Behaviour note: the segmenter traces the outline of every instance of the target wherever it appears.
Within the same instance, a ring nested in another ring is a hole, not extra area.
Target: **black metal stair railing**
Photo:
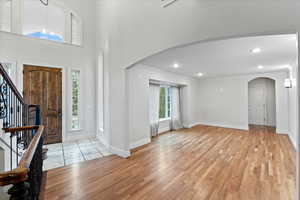
[[[40,125],[40,110],[38,105],[27,105],[24,100],[22,96],[9,76],[2,64],[0,62],[0,120],[2,120],[2,128],[6,128],[19,127],[31,125]],[[10,168],[13,169],[17,165],[22,154],[28,145],[30,140],[27,136],[30,135],[25,131],[18,133],[16,137],[10,137],[8,144],[10,147]],[[29,113],[32,113],[32,109],[35,113],[35,123],[30,123],[29,118]]]
[[[15,185],[8,192],[11,196],[13,198],[19,195],[21,189],[23,191],[27,190],[26,199],[38,199],[38,196],[40,189],[42,177],[42,169],[43,161],[42,157],[43,151],[43,126],[30,126],[33,125],[40,125],[41,121],[40,114],[40,109],[38,105],[28,105],[18,90],[0,62],[0,126],[7,132],[6,135],[10,133],[9,137],[9,141],[4,141],[3,138],[0,142],[4,143],[10,152],[10,156],[9,160],[10,164],[10,170],[4,173],[0,173],[0,185],[4,186],[9,183]],[[34,113],[34,120],[31,120],[33,116]],[[23,169],[22,173],[18,172]],[[22,196],[21,199],[25,199]]]

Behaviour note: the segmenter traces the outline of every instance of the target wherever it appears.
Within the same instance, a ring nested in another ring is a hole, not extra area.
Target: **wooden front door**
[[[45,144],[59,143],[62,142],[62,74],[61,69],[26,65],[24,65],[23,86],[24,96],[26,103],[31,104],[36,104],[40,105],[41,111],[41,124],[45,126]]]

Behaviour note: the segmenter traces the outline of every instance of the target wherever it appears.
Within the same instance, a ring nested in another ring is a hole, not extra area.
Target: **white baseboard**
[[[282,130],[276,130],[276,132],[277,134],[288,135],[288,136],[296,151],[298,151],[298,148],[296,138],[295,140],[292,136],[292,133],[290,131]]]
[[[192,128],[192,127],[202,124],[200,122],[196,122],[196,123],[189,124],[186,126],[184,127],[187,128]]]
[[[130,144],[130,149],[132,149],[136,148],[140,146],[142,146],[151,142],[151,138],[146,138],[139,140]]]
[[[75,141],[88,139],[93,138],[95,138],[95,134],[90,134],[86,133],[88,134],[83,135],[85,134],[72,134],[74,135],[69,134],[64,137],[63,142],[71,142]]]
[[[243,126],[239,125],[227,124],[218,123],[210,122],[199,122],[195,124],[198,125],[203,125],[212,126],[226,128],[236,129],[243,130],[249,130],[249,129],[248,125]],[[195,126],[194,123],[193,125]]]
[[[279,134],[288,134],[289,136],[289,131],[288,130],[276,129],[276,133]]]
[[[110,145],[110,149],[109,147],[111,153],[114,154],[115,154],[121,157],[126,158],[130,157],[131,154],[130,151],[125,151],[121,149],[111,146]]]
[[[296,151],[298,152],[298,148],[296,140],[294,139],[289,135],[289,137]]]
[[[108,149],[109,149],[109,145],[110,146],[106,138],[98,134],[96,135],[98,136],[96,136],[99,141]]]
[[[158,134],[163,133],[169,131],[170,131],[170,127],[169,126],[167,127],[160,128],[159,127]]]

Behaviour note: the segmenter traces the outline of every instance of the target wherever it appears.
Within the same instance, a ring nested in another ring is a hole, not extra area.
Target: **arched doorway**
[[[259,125],[276,127],[276,99],[275,80],[268,78],[264,77],[260,77],[249,81],[248,86],[248,113],[249,117],[248,119],[249,125]]]

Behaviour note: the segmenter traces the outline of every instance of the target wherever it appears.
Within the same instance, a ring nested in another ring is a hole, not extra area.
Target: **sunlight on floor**
[[[46,170],[52,169],[68,165],[95,159],[110,155],[112,154],[109,151],[101,142],[96,139],[85,139],[87,140],[82,140],[74,142],[62,143],[55,144],[45,145],[45,148],[48,148],[47,158],[48,159],[44,160],[44,164],[43,169]]]

